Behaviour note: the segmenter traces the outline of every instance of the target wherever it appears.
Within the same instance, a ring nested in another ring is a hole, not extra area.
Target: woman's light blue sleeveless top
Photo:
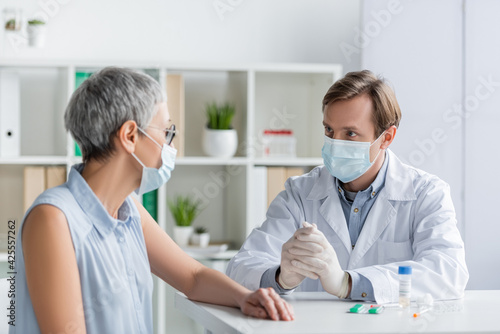
[[[152,333],[152,297],[153,283],[139,213],[132,199],[128,197],[119,210],[117,219],[111,217],[81,175],[83,164],[72,166],[68,180],[65,184],[48,190],[39,196],[27,212],[19,228],[16,245],[16,255],[15,326],[10,326],[10,334],[31,334],[40,333],[27,286],[21,236],[24,220],[32,208],[41,204],[49,204],[58,208],[65,214],[71,234],[80,276],[83,304],[80,310],[84,311],[87,333],[97,334]],[[72,324],[68,324],[67,332],[75,332]]]

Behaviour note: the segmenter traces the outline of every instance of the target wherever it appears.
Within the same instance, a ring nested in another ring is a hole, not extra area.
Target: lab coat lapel
[[[319,210],[320,213],[327,222],[332,228],[339,237],[346,248],[349,255],[351,253],[352,247],[350,242],[350,238],[344,213],[343,212],[338,195],[335,192],[325,199]]]
[[[392,151],[388,150],[389,156],[389,162],[384,187],[380,192],[368,215],[349,261],[349,268],[355,268],[361,259],[378,239],[384,230],[397,216],[397,211],[392,203],[403,201],[412,201],[416,199],[416,196],[412,180],[406,168]]]
[[[339,197],[335,188],[333,178],[325,167],[323,168],[319,177],[307,198],[309,200],[324,200],[319,208],[319,212],[323,218],[334,231],[342,242],[349,255],[352,249],[347,224],[340,202]]]
[[[383,188],[372,207],[367,217],[353,251],[350,259],[348,268],[355,268],[357,264],[361,259],[378,239],[384,230],[396,217],[396,210],[386,197]]]

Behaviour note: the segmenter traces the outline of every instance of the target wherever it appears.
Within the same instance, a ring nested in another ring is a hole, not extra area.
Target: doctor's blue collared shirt
[[[375,179],[370,186],[366,189],[353,194],[346,193],[338,179],[334,178],[336,187],[340,201],[348,227],[351,243],[354,248],[370,210],[383,187],[384,187],[388,165],[389,156],[386,151],[384,162]],[[350,298],[357,300],[375,300],[372,284],[367,278],[353,271],[348,270],[352,280],[352,286]],[[283,288],[278,285],[276,281],[276,273],[279,268],[279,265],[271,268],[264,272],[261,278],[260,287],[272,287],[280,293],[286,293],[292,291]],[[355,196],[352,201],[345,196]]]
[[[65,214],[71,235],[80,277],[83,303],[76,312],[84,312],[87,333],[153,333],[152,306],[152,296],[153,284],[139,212],[131,197],[127,198],[118,211],[118,219],[111,217],[81,175],[83,164],[72,166],[67,183],[60,186],[47,190],[37,198],[28,212],[36,205],[47,204],[57,207]],[[24,334],[26,333],[35,334],[40,332],[27,286],[25,266],[22,249],[22,241],[20,233],[17,239],[16,270],[16,326],[10,326],[10,333]]]
[[[389,156],[386,152],[384,162],[375,179],[367,189],[355,193],[355,197],[353,201],[346,197],[346,192],[341,185],[341,182],[335,177],[336,188],[338,191],[340,201],[348,227],[352,247],[354,248],[365,222],[368,215],[380,192],[384,186],[385,182],[388,165]],[[351,299],[362,300],[375,300],[372,284],[368,279],[354,271],[348,270],[352,280]]]

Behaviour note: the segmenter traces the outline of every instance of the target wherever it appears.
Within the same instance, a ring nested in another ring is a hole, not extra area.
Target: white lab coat
[[[376,303],[397,302],[399,292],[398,265],[409,265],[413,266],[412,285],[412,300],[425,293],[430,293],[434,299],[453,299],[462,297],[469,276],[465,261],[464,245],[457,227],[455,212],[448,186],[445,182],[434,176],[404,164],[388,149],[389,163],[384,187],[380,192],[367,217],[354,250],[351,245],[348,229],[334,180],[326,168],[318,167],[303,176],[288,179],[284,190],[274,200],[269,207],[266,220],[261,227],[253,230],[238,253],[229,263],[227,272],[230,277],[250,289],[259,289],[261,277],[266,270],[280,263],[282,246],[304,222],[315,223],[335,249],[341,267],[345,270],[357,272],[372,282]],[[296,291],[324,291],[319,280],[305,279]]]

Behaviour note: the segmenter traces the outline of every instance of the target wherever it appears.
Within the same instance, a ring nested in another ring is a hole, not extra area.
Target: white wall
[[[23,47],[14,47],[19,39],[5,39],[0,51],[0,57],[9,58],[17,57],[28,58],[122,60],[145,61],[222,62],[301,62],[342,63],[347,70],[359,69],[359,52],[347,60],[338,46],[341,42],[352,40],[355,32],[353,28],[359,24],[359,0],[345,0],[276,0],[272,1],[258,0],[247,1],[241,0],[185,0],[181,1],[147,0],[136,1],[104,0],[26,0],[21,3],[16,0],[2,1],[2,7],[15,6],[24,6],[26,16],[30,17],[40,12],[47,13],[49,33],[46,49],[36,50]]]
[[[498,39],[500,24],[498,17],[500,10],[500,2],[489,0],[467,0],[466,5],[466,32],[465,77],[464,116],[459,119],[466,125],[463,140],[465,144],[465,186],[466,254],[467,262],[471,273],[469,288],[488,289],[500,289],[500,243],[498,239],[500,232],[500,218],[498,214],[498,190],[500,186],[499,168],[500,164],[500,148],[498,142],[500,126],[500,46]]]
[[[497,17],[500,10],[500,1],[468,1],[456,0],[434,0],[400,1],[376,0],[363,2],[362,19],[364,30],[373,35],[363,50],[361,63],[363,68],[367,68],[388,78],[394,86],[403,114],[401,125],[392,149],[405,161],[417,167],[437,175],[450,184],[457,213],[458,225],[465,241],[467,262],[470,273],[469,289],[500,289],[500,243],[495,240],[500,233],[500,224],[495,208],[495,190],[500,188],[500,181],[496,174],[500,160],[496,137],[500,127],[498,108],[500,101],[500,48],[497,42],[500,28]],[[390,12],[390,3],[401,3],[386,21],[381,13]],[[492,80],[496,85],[483,84]]]
[[[402,112],[402,120],[395,141],[391,147],[401,160],[423,170],[437,175],[451,185],[453,200],[456,207],[459,226],[463,233],[463,170],[462,157],[463,147],[461,138],[462,134],[462,123],[455,129],[442,118],[455,103],[460,103],[462,95],[462,28],[461,1],[453,0],[444,0],[394,1],[364,1],[363,14],[364,28],[369,34],[378,23],[374,18],[393,11],[384,28],[382,24],[378,34],[374,34],[373,40],[363,51],[362,66],[386,77],[394,87]],[[391,8],[390,3],[400,3],[395,10]],[[442,133],[437,141],[433,133]]]

